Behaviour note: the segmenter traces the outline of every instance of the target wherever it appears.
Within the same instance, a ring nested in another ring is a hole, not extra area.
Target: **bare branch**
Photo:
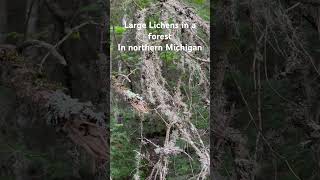
[[[67,65],[67,63],[64,57],[58,52],[54,46],[50,44],[43,41],[37,40],[29,40],[27,41],[26,41],[18,47],[18,48],[20,52],[24,49],[30,46],[39,46],[45,48],[49,51],[49,54],[51,54],[58,59],[60,64],[65,65]]]

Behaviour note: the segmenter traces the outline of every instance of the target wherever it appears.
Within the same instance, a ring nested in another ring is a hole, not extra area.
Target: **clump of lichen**
[[[47,78],[41,77],[36,77],[34,81],[35,86],[47,89],[56,91],[57,90],[66,90],[66,89],[61,83],[57,82],[50,82]]]
[[[72,98],[61,91],[59,90],[53,93],[46,105],[49,109],[50,115],[47,116],[47,121],[49,124],[53,124],[55,125],[59,124],[62,120],[75,120],[75,119],[91,121],[97,124],[97,125],[101,125],[104,124],[105,116],[103,113],[99,112],[94,112],[92,103],[90,102],[81,102],[77,99]]]
[[[0,61],[17,61],[17,62],[22,60],[22,58],[23,57],[19,56],[18,52],[17,52],[15,47],[11,45],[0,45]]]

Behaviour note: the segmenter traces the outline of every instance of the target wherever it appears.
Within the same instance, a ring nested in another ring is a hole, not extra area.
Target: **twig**
[[[63,65],[67,65],[67,63],[64,57],[58,52],[54,46],[50,44],[43,41],[37,40],[30,40],[26,41],[21,45],[18,47],[19,51],[21,51],[27,47],[30,46],[35,46],[35,45],[45,48],[50,52],[47,53],[51,54],[50,53],[59,60],[59,63]]]
[[[92,21],[88,21],[83,23],[82,23],[79,25],[73,28],[58,42],[53,46],[54,49],[58,48],[61,44],[71,36],[74,32],[78,30],[84,26],[88,25],[89,24],[97,24]],[[43,66],[43,65],[50,54],[50,52],[48,52],[44,57],[41,62],[39,66],[39,71],[41,71]]]
[[[272,147],[259,128],[259,127],[254,120],[254,119],[248,105],[248,103],[242,92],[240,87],[238,83],[234,77],[232,76],[236,85],[237,86],[240,93],[241,97],[245,104],[246,104],[248,113],[251,120],[254,124],[254,128],[255,127],[257,131],[261,133],[261,136],[265,143],[274,154],[275,156],[284,161],[288,168],[291,172],[296,178],[296,179],[301,180],[301,179],[294,171],[289,163],[285,157],[273,149]]]

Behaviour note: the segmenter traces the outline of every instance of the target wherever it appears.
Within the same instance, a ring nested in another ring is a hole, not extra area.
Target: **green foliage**
[[[199,103],[193,107],[193,109],[195,112],[192,117],[193,122],[196,128],[201,129],[209,129],[209,108],[204,106],[203,104]]]
[[[195,158],[194,160],[190,159],[190,158],[183,154],[180,155],[171,157],[170,160],[171,163],[169,169],[171,169],[171,171],[169,173],[168,178],[169,180],[184,179],[190,179],[192,176],[191,168],[194,172],[198,172],[200,169],[200,163],[196,160],[196,156],[192,157]]]
[[[15,32],[11,32],[7,34],[6,37],[10,39],[18,39],[23,37],[23,34],[21,33]]]
[[[119,26],[114,26],[114,28],[112,27],[109,29],[113,32],[111,33],[115,33],[117,35],[122,35],[126,32],[126,28]]]
[[[80,33],[78,30],[77,32],[73,32],[70,37],[71,39],[80,40],[81,38]]]
[[[185,0],[189,5],[190,7],[194,7],[195,10],[197,14],[205,20],[208,21],[210,20],[210,1],[208,0]]]
[[[139,62],[139,58],[140,58],[139,54],[138,54],[135,52],[125,52],[121,54],[121,59],[123,59],[125,61],[132,62],[130,63],[135,63]]]
[[[111,173],[112,179],[132,179],[135,172],[135,165],[136,161],[135,156],[135,152],[139,147],[140,143],[139,139],[140,135],[139,118],[132,110],[130,105],[124,103],[116,97],[112,109],[115,115],[121,114],[124,118],[124,124],[117,124],[115,117],[111,117]],[[169,51],[163,51],[158,54],[162,62],[161,67],[162,74],[166,80],[166,87],[170,93],[174,91],[177,86],[177,80],[182,77],[181,90],[183,101],[187,101],[189,106],[191,103],[193,106],[191,119],[195,126],[204,131],[208,129],[208,124],[209,116],[208,109],[202,101],[203,96],[201,87],[197,86],[197,82],[200,78],[198,74],[194,79],[196,82],[187,83],[190,77],[189,65],[185,62],[185,67],[181,68],[178,64],[182,57],[181,52]],[[114,75],[118,74],[119,65],[121,65],[121,73],[127,74],[134,69],[138,69],[136,74],[130,74],[130,85],[124,80],[124,85],[132,89],[132,92],[143,94],[139,81],[142,77],[139,73],[141,65],[141,52],[116,52],[116,43],[112,43],[113,62]],[[193,173],[199,172],[200,168],[200,163],[196,154],[192,148],[188,148],[185,141],[179,139],[177,145],[186,151],[191,156],[193,160],[183,153],[177,156],[170,158],[168,179],[181,180],[193,178]],[[126,1],[121,4],[114,5],[116,9],[112,18],[115,28],[110,30],[114,32],[118,41],[120,40],[125,30],[120,24],[123,17],[122,11],[126,11],[126,16],[132,16],[136,11],[136,9],[142,9],[150,5],[156,1],[150,0],[137,0],[133,1]],[[162,146],[166,132],[166,125],[156,112],[144,116],[143,127],[143,132],[144,136],[153,142]],[[209,11],[208,0],[192,0],[191,7],[196,7],[196,12],[203,11],[201,17],[209,18]],[[147,15],[144,23],[160,23],[161,19],[160,17],[161,9],[155,13],[151,13]],[[146,160],[141,160],[141,179],[150,174],[152,167]],[[143,145],[143,152],[149,152],[153,163],[159,157],[154,154],[154,148],[151,144]],[[160,35],[166,32],[162,29],[152,29],[147,27],[147,33]],[[168,23],[181,23],[175,20],[175,16],[168,19]],[[206,40],[207,36],[200,36]],[[128,43],[135,43],[134,37],[133,41]],[[182,116],[182,112],[177,113]],[[113,33],[111,38],[114,40]],[[188,99],[185,95],[188,94]],[[207,139],[202,140],[207,141]]]
[[[204,0],[195,0],[195,3],[198,4],[202,4],[206,1]]]
[[[151,4],[152,0],[133,0],[136,1],[136,2],[140,8],[145,8],[149,6]]]
[[[160,53],[160,58],[164,61],[169,64],[171,64],[176,60],[180,59],[180,56],[177,52],[173,51],[164,51]]]
[[[126,130],[127,130],[125,126],[119,126],[114,118],[112,118],[111,121],[111,177],[116,180],[124,179],[133,172],[135,163],[135,155],[134,151],[137,147],[131,141],[130,136]]]
[[[156,13],[146,17],[145,22],[147,24],[148,24],[151,22],[152,23],[156,23],[154,24],[160,23],[161,19],[160,21],[160,12]],[[149,28],[149,26],[147,25],[147,29],[148,33],[150,33],[159,35],[163,33],[163,29],[159,28],[160,29],[156,28]]]

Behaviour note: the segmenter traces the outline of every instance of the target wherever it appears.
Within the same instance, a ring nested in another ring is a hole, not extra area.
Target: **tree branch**
[[[19,99],[23,100],[24,103],[30,103],[40,116],[47,120],[47,125],[63,131],[74,143],[82,147],[99,162],[104,162],[108,160],[108,143],[106,121],[105,115],[101,112],[97,112],[95,107],[90,102],[84,103],[72,98],[61,91],[61,87],[55,87],[53,83],[45,85],[36,83],[37,72],[33,69],[32,70],[33,65],[27,62],[23,62],[12,60],[8,61],[4,60],[0,60],[0,83],[13,89]]]
[[[62,10],[56,2],[53,1],[55,0],[45,0],[45,3],[49,10],[55,17],[56,18],[60,21],[64,22],[65,21],[68,19],[69,15],[68,13]]]
[[[26,48],[30,46],[39,46],[47,49],[50,52],[47,54],[51,54],[58,59],[60,64],[65,65],[67,65],[67,63],[64,57],[58,52],[54,46],[50,44],[43,41],[37,40],[28,40],[23,43],[18,47],[18,51],[21,52]]]

